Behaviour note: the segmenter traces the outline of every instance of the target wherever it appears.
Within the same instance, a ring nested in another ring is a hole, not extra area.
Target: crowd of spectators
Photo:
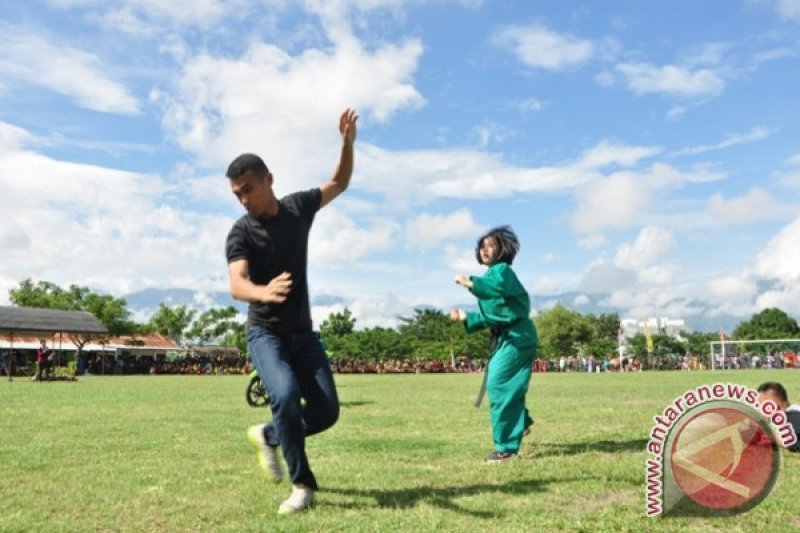
[[[162,356],[157,357],[149,356],[102,356],[92,355],[87,358],[86,373],[98,375],[163,374],[203,375],[246,374],[250,372],[251,368],[249,360],[240,356],[225,355],[227,356],[198,354],[170,359]]]
[[[393,358],[368,360],[350,357],[337,357],[329,359],[333,373],[348,374],[389,374],[450,373],[457,372],[461,373],[482,372],[486,361],[472,359],[463,356],[451,361],[412,359],[401,359]]]
[[[780,368],[792,369],[800,367],[800,355],[792,351],[776,351],[768,352],[766,355],[754,352],[734,353],[728,353],[724,355],[720,353],[715,354],[715,368],[738,369],[782,369]]]
[[[78,366],[78,375],[89,374],[99,375],[162,374],[201,375],[248,374],[253,368],[248,358],[233,353],[221,354],[192,353],[178,358],[105,354],[89,353],[84,355],[82,364]],[[409,359],[394,358],[366,359],[345,356],[329,358],[333,373],[346,374],[410,374],[433,373],[480,373],[484,371],[487,360],[460,356],[453,360]],[[536,372],[635,372],[643,369],[642,361],[634,357],[622,357],[600,358],[577,356],[563,356],[556,359],[535,359],[532,370]],[[776,352],[765,355],[756,353],[728,354],[724,358],[718,353],[714,367],[735,369],[787,369],[800,368],[800,355],[794,352]],[[707,370],[707,357],[686,355],[674,357],[654,369]],[[26,357],[15,351],[15,373],[30,373],[32,367],[25,362]],[[6,357],[0,360],[0,371],[7,372]]]

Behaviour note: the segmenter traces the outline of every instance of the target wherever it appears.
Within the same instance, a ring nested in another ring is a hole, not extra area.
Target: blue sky
[[[523,245],[514,267],[533,294],[577,293],[576,302],[593,301],[631,317],[692,315],[700,308],[745,317],[772,305],[800,315],[800,104],[800,0],[661,2],[604,2],[449,0],[192,0],[31,0],[4,4],[0,28],[0,303],[7,303],[7,290],[26,278],[84,285],[119,296],[150,287],[195,289],[201,294],[227,289],[224,238],[240,211],[223,174],[228,162],[241,152],[256,151],[268,161],[279,195],[321,184],[333,172],[339,145],[336,120],[346,106],[360,113],[355,172],[350,190],[318,214],[311,237],[310,291],[332,305],[313,306],[317,322],[347,304],[362,326],[389,325],[421,304],[445,309],[471,300],[452,280],[455,274],[481,272],[472,255],[476,236],[494,225],[511,224]]]

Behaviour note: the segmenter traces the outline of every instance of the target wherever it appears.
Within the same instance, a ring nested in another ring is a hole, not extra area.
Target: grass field
[[[795,401],[800,401],[800,371],[757,371],[534,375],[528,402],[536,421],[532,436],[524,442],[521,459],[511,464],[484,465],[481,460],[491,449],[487,407],[471,407],[482,376],[478,375],[337,375],[343,413],[336,427],[308,441],[307,448],[321,488],[313,509],[297,516],[277,516],[277,507],[290,491],[287,481],[277,486],[263,479],[245,436],[246,427],[268,416],[268,410],[248,407],[244,399],[246,376],[175,376],[85,377],[76,382],[33,383],[24,379],[0,382],[0,531],[346,531],[659,531],[797,531],[800,527],[800,454],[783,453],[783,470],[771,495],[751,512],[733,518],[652,519],[644,516],[645,449],[654,417],[680,394],[703,383],[731,382],[754,387],[766,379],[783,381]]]

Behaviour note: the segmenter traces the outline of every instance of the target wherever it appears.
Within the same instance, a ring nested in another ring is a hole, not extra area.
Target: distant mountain
[[[247,304],[233,299],[227,291],[207,292],[200,292],[189,289],[154,289],[150,288],[123,296],[136,319],[144,321],[154,313],[160,303],[167,305],[185,305],[196,309],[201,312],[213,307],[225,307],[232,305],[244,315],[247,311]],[[565,307],[584,314],[603,314],[618,313],[621,318],[629,318],[642,319],[647,317],[630,316],[625,309],[613,308],[602,304],[609,295],[597,294],[588,294],[577,292],[568,292],[554,295],[545,295],[531,294],[532,307],[538,311],[549,309],[558,302]],[[690,307],[699,311],[695,314],[684,316],[668,316],[672,319],[683,319],[691,331],[714,332],[723,327],[729,334],[744,318],[727,315],[711,316],[713,309],[701,301],[692,301]],[[347,301],[343,297],[327,294],[320,294],[312,297],[311,306],[325,306],[346,305]],[[474,302],[464,303],[460,306],[471,310],[475,306]],[[428,308],[433,306],[422,305],[417,308]],[[648,318],[664,317],[660,315]]]
[[[196,309],[201,312],[211,308],[225,307],[232,305],[245,315],[247,311],[247,304],[233,299],[228,292],[223,291],[211,292],[200,292],[189,289],[160,289],[151,288],[122,296],[127,302],[129,308],[137,317],[146,319],[156,311],[160,303],[170,306],[184,305]]]

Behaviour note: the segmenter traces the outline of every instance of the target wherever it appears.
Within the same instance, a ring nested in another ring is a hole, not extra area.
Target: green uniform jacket
[[[465,323],[467,332],[473,332],[487,327],[499,330],[498,344],[506,340],[518,348],[537,346],[538,336],[534,323],[530,318],[530,296],[507,263],[496,263],[490,267],[483,276],[470,276],[473,286],[469,291],[477,297],[480,312],[467,312]]]

